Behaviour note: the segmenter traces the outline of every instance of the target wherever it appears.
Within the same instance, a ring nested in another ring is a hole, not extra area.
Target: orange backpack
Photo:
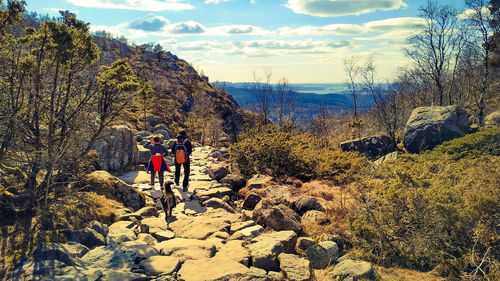
[[[185,144],[187,140],[186,138],[182,143],[179,143],[176,139],[175,158],[175,162],[178,164],[183,164],[187,162],[187,150]]]

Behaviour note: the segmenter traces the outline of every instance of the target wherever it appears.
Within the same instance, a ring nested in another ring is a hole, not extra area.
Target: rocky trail
[[[232,181],[216,181],[228,173],[225,168],[215,169],[219,158],[227,152],[208,147],[198,147],[193,150],[190,183],[187,193],[177,187],[173,188],[178,201],[167,223],[159,202],[161,191],[157,181],[153,188],[149,184],[150,175],[143,171],[129,171],[119,178],[146,195],[145,206],[134,212],[128,208],[122,211],[118,222],[108,226],[95,220],[85,229],[72,231],[67,243],[53,243],[38,250],[36,261],[24,260],[17,268],[11,279],[20,280],[182,280],[189,281],[208,280],[312,280],[313,268],[324,268],[337,261],[329,280],[360,277],[375,279],[375,273],[370,263],[352,260],[347,256],[337,259],[342,251],[334,241],[326,241],[316,244],[312,239],[298,236],[301,217],[283,204],[276,205],[253,194],[239,201],[231,186]],[[165,181],[173,180],[173,173],[165,173]]]

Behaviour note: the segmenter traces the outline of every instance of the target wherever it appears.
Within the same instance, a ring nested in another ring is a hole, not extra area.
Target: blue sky
[[[38,0],[27,0],[27,10],[56,16],[60,9],[75,12],[80,19],[90,23],[92,31],[105,30],[114,34],[128,37],[130,41],[138,43],[152,42],[161,44],[167,50],[193,64],[213,81],[253,81],[255,71],[260,77],[265,68],[273,72],[272,80],[276,81],[285,76],[292,83],[335,83],[344,82],[345,78],[342,61],[347,56],[359,56],[362,60],[370,55],[375,58],[378,76],[381,81],[390,80],[397,68],[409,63],[402,53],[406,37],[412,33],[416,24],[421,20],[417,17],[418,9],[427,0],[58,0],[54,1]],[[462,1],[442,0],[441,3],[462,5]]]

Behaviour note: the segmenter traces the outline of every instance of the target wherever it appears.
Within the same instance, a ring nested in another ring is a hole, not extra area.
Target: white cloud
[[[357,15],[369,13],[379,10],[383,10],[385,11],[398,9],[402,7],[406,7],[406,4],[401,0],[288,0],[288,2],[285,6],[289,8],[296,13],[322,17],[333,17],[349,15]]]
[[[269,31],[257,26],[251,25],[227,25],[223,26],[208,28],[206,34],[212,36],[221,36],[240,35],[244,35],[265,36],[272,36],[276,34],[275,32]]]
[[[339,49],[343,49],[355,47],[349,41],[315,40],[309,39],[307,40],[254,40],[244,41],[222,42],[206,40],[170,43],[167,44],[160,42],[159,43],[174,50],[187,54],[220,55],[228,56],[257,57],[270,57],[288,55],[314,55],[332,53]]]
[[[394,34],[398,32],[401,34],[406,33],[406,37],[410,32],[414,30],[415,25],[423,22],[423,18],[409,17],[403,17],[399,18],[392,18],[376,21],[372,21],[362,24],[333,24],[322,26],[311,26],[309,25],[297,28],[285,27],[278,29],[279,35],[285,37],[312,36],[339,35],[351,36],[354,35],[360,35],[370,33],[390,33]]]
[[[203,3],[207,4],[218,4],[222,2],[227,2],[232,1],[234,0],[204,0],[206,1]]]
[[[475,9],[468,9],[464,10],[461,14],[460,13],[457,17],[461,19],[473,19],[479,15],[479,11],[481,14],[483,18],[488,19],[491,15],[490,11],[488,7],[482,7],[482,9],[480,11],[479,8]]]
[[[182,0],[166,0],[162,1],[154,0],[65,0],[68,2],[76,6],[91,8],[121,9],[126,10],[149,11],[163,11],[167,10],[176,11],[193,9],[194,7],[187,3],[182,3],[181,4]]]
[[[129,24],[130,28],[138,30],[142,30],[148,32],[160,31],[161,30],[166,26],[169,24],[169,20],[161,16],[158,16],[153,14],[149,14],[142,18],[140,18],[134,21]]]
[[[189,21],[185,22],[181,22],[173,24],[166,29],[171,33],[176,34],[197,34],[204,33],[205,31],[205,27],[201,24],[197,22],[193,21]]]
[[[67,11],[67,9],[55,8],[43,8],[43,10],[59,13],[59,11]],[[73,10],[69,10],[70,13],[77,14],[79,13],[79,11]]]

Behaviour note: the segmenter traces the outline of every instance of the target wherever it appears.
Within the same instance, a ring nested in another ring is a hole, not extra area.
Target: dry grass
[[[77,229],[85,228],[89,222],[96,220],[107,224],[111,224],[117,220],[118,216],[115,211],[116,209],[125,208],[122,204],[116,201],[97,194],[93,192],[72,192],[57,199],[50,205],[50,213],[53,223],[58,229],[62,228]]]
[[[407,269],[395,268],[387,268],[378,266],[374,266],[375,270],[381,277],[385,281],[412,281],[416,280],[423,281],[441,281],[445,280],[444,278],[437,276],[432,272],[421,272]]]

